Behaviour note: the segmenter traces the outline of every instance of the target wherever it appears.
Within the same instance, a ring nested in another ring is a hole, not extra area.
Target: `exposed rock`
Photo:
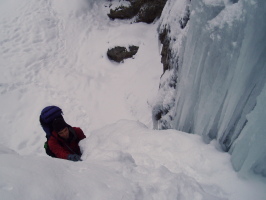
[[[173,67],[171,60],[173,60],[174,55],[176,55],[176,52],[172,52],[170,45],[171,41],[172,43],[176,40],[173,38],[170,37],[171,29],[169,26],[164,26],[164,27],[159,33],[159,39],[163,45],[161,53],[161,62],[163,65],[163,72],[175,68],[178,72],[178,61],[177,63],[178,57],[175,58],[177,59]],[[181,29],[184,29],[190,19],[190,11],[189,6],[186,6],[186,9],[184,14],[179,20],[179,24]]]
[[[111,9],[109,14],[107,15],[112,19],[130,19],[132,18],[138,13],[139,9],[139,8],[132,6],[128,7],[122,6],[121,6],[117,7],[117,8],[113,10],[114,9]]]
[[[127,6],[120,6],[115,9],[111,9],[109,14],[107,15],[112,19],[130,19],[134,17],[136,17],[136,18],[135,22],[139,22],[152,23],[155,19],[160,17],[163,9],[167,0],[127,0],[130,2],[130,6],[126,7]]]
[[[107,54],[107,55],[110,60],[115,60],[113,61],[119,62],[123,61],[125,59],[133,57],[137,52],[139,48],[139,47],[132,45],[133,46],[129,46],[129,51],[124,47],[118,46],[111,49],[108,49]]]
[[[151,23],[156,19],[160,17],[163,9],[166,2],[167,1],[162,1],[156,0],[158,1],[151,1],[146,3],[141,6],[138,13],[136,17],[136,22],[140,22]]]
[[[169,63],[171,56],[171,50],[169,46],[170,41],[168,37],[167,36],[169,30],[165,28],[162,32],[159,33],[159,39],[163,45],[161,52],[161,62],[163,65],[163,73],[167,70],[171,69],[170,68],[170,64]]]

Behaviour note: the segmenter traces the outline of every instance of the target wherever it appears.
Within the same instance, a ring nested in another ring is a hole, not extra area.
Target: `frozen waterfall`
[[[266,2],[262,0],[200,0],[196,1],[184,0],[175,1],[169,0],[166,5],[162,14],[159,30],[163,45],[162,52],[165,71],[161,79],[157,103],[153,108],[154,126],[160,129],[171,128],[191,133],[202,135],[204,140],[208,142],[213,139],[217,139],[224,151],[229,151],[232,155],[232,162],[235,169],[247,172],[251,170],[266,177],[266,127],[264,122],[266,114],[266,91],[265,87],[266,77]]]

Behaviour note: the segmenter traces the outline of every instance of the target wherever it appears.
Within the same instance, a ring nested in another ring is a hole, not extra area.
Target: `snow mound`
[[[84,163],[99,162],[106,166],[130,181],[133,187],[138,190],[139,195],[137,199],[228,199],[228,193],[235,192],[236,198],[232,196],[229,199],[247,198],[247,194],[243,194],[243,188],[247,189],[250,185],[240,180],[232,169],[230,162],[230,156],[216,148],[217,144],[213,142],[207,146],[198,135],[194,135],[174,130],[150,130],[143,124],[139,122],[127,120],[123,120],[95,131],[86,139],[80,143],[83,154]],[[252,198],[253,193],[250,187],[248,196]]]

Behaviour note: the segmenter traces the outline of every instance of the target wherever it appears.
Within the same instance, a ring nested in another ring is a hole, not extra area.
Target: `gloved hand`
[[[67,158],[69,160],[75,161],[79,161],[80,160],[81,162],[80,156],[76,154],[69,154]]]

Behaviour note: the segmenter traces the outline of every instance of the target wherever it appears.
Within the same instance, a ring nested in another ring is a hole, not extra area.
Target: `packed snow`
[[[0,156],[0,197],[5,200],[18,199],[72,199],[121,199],[134,200],[138,199],[197,200],[201,199],[218,200],[224,199],[235,200],[261,200],[266,199],[265,182],[255,177],[241,178],[233,169],[229,154],[222,151],[215,140],[205,145],[200,136],[189,134],[175,130],[152,130],[152,108],[155,104],[162,68],[157,30],[158,22],[150,25],[117,20],[113,21],[106,17],[113,1],[71,0],[0,0],[0,58],[1,68],[0,81],[1,105],[0,121],[1,125]],[[81,127],[87,137],[79,143],[82,151],[82,162],[74,162],[48,157],[44,150],[45,134],[39,124],[39,115],[44,106],[56,105],[62,108],[66,122],[73,126]],[[121,63],[116,63],[109,60],[106,55],[107,49],[118,45],[128,46],[133,45],[139,46],[139,50],[133,59],[128,59]]]

